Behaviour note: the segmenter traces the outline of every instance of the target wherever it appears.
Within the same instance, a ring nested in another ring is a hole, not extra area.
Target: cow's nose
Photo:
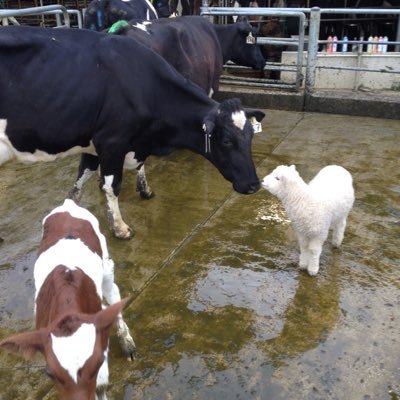
[[[248,192],[246,193],[251,194],[255,193],[259,190],[260,186],[260,183],[258,182],[256,183],[250,184],[248,188]]]

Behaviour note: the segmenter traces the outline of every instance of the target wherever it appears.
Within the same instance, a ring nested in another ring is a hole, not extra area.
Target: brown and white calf
[[[116,321],[118,336],[124,352],[132,358],[135,351],[135,345],[128,328],[122,317],[121,312],[127,300],[121,300],[119,289],[114,282],[114,264],[108,253],[105,237],[100,233],[98,220],[87,210],[76,205],[73,201],[68,199],[63,205],[54,209],[43,221],[43,233],[38,258],[34,266],[36,330],[9,337],[0,343],[4,349],[30,357],[39,351],[44,355],[47,365],[47,373],[53,381],[61,399],[90,400],[97,398],[106,399],[105,389],[108,382],[108,340],[111,328]],[[110,307],[102,308],[103,296]]]

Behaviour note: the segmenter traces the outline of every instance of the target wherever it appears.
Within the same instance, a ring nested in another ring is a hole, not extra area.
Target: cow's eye
[[[46,368],[45,371],[46,375],[52,380],[55,380],[55,376],[52,374],[48,368]]]
[[[228,139],[224,139],[223,141],[222,139],[222,145],[225,147],[232,147],[233,145],[232,141]]]

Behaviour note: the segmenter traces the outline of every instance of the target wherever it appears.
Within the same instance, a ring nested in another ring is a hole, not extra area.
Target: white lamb
[[[300,259],[299,263],[300,269],[305,270],[312,276],[317,274],[319,269],[319,260],[323,244],[327,238],[331,226],[333,231],[332,243],[335,247],[339,247],[343,240],[347,217],[354,203],[354,192],[351,174],[341,166],[332,165],[324,167],[307,185],[301,178],[294,165],[288,166],[280,165],[272,173],[264,177],[261,186],[280,199],[292,223],[297,236],[300,247]]]

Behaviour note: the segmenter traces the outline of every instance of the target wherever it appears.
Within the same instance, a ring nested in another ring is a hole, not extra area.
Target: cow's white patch
[[[239,111],[237,111],[233,113],[232,114],[232,120],[235,126],[239,127],[238,128],[243,130],[244,127],[246,122],[246,118],[245,114],[243,110]]]
[[[21,152],[14,148],[11,142],[6,134],[6,130],[7,120],[3,119],[0,119],[0,165],[9,160],[15,157],[22,162],[45,162],[54,161],[55,159],[65,157],[70,155],[79,154],[83,153],[83,152],[95,155],[97,155],[92,141],[88,147],[75,146],[66,151],[55,154],[50,154],[45,152],[41,150],[37,150],[33,153],[27,152]]]
[[[149,32],[147,30],[146,25],[148,24],[142,23],[137,23],[131,26],[133,26],[133,27],[141,30],[149,34]]]
[[[153,12],[155,19],[158,19],[158,15],[156,10],[153,5],[149,0],[145,0],[146,3],[148,7],[146,15],[147,15],[147,18],[145,19],[149,20],[151,19],[150,16],[150,9]]]
[[[67,270],[75,270],[78,268],[90,278],[95,285],[98,296],[102,298],[103,263],[103,259],[93,252],[79,239],[61,239],[54,245],[39,255],[34,267],[34,276],[36,293],[35,294],[35,302],[42,286],[48,275],[59,265],[65,266]]]
[[[80,368],[82,368],[85,363],[93,353],[96,339],[96,328],[94,324],[87,324],[83,323],[73,335],[65,337],[58,337],[51,334],[52,342],[52,349],[60,364],[69,374],[76,384],[77,382],[77,375]]]
[[[114,175],[109,175],[104,177],[105,182],[102,188],[106,195],[107,201],[108,212],[109,220],[115,233],[117,237],[124,238],[128,238],[131,234],[129,226],[123,221],[119,207],[118,201],[118,197],[114,193],[112,185],[114,179]]]
[[[126,154],[124,162],[124,169],[132,170],[136,170],[142,163],[138,161],[135,157],[135,152],[131,151]]]
[[[52,210],[43,220],[42,224],[44,224],[47,218],[52,215],[56,213],[68,212],[72,217],[83,219],[88,221],[91,225],[99,239],[103,255],[103,260],[108,260],[109,256],[108,250],[105,237],[100,231],[99,222],[95,216],[88,210],[77,205],[74,201],[70,199],[66,199],[62,205]]]
[[[108,351],[107,349],[104,353],[104,361],[99,370],[97,377],[96,385],[97,387],[102,386],[108,385],[109,370],[108,365]]]
[[[0,119],[0,165],[1,165],[15,157],[14,156],[14,153],[11,145],[9,140],[5,133],[7,124],[7,120],[5,119]]]

